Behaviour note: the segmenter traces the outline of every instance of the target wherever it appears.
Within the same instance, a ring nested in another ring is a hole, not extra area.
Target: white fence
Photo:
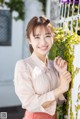
[[[64,27],[65,23],[66,23],[68,27],[71,31],[75,31],[77,33],[78,30],[80,30],[80,0],[74,0],[72,1],[74,2],[70,2],[73,0],[60,0],[61,1],[57,0],[47,0],[47,7],[48,11],[47,12],[47,16],[52,22],[54,26],[59,27],[57,26],[62,27]],[[69,1],[67,2],[60,2],[62,1]]]
[[[70,2],[73,0],[64,0],[65,1],[70,1],[65,3],[63,2],[59,2],[62,0],[58,1],[60,0],[47,0],[47,14],[46,14],[47,16],[51,21],[53,25],[53,26],[58,27],[65,27],[69,29],[69,30],[73,32],[73,31],[79,34],[80,36],[80,0],[74,0],[72,1],[74,2]],[[74,81],[74,85],[72,91],[72,109],[74,117],[74,119],[80,119],[80,108],[76,114],[75,106],[80,105],[80,100],[77,99],[78,93],[80,93],[80,73],[78,73],[75,77]],[[80,44],[76,45],[75,44],[74,55],[75,55],[74,62],[73,61],[74,66],[80,68],[80,59],[79,61],[80,57]],[[68,113],[68,119],[72,118],[70,117],[70,113]]]

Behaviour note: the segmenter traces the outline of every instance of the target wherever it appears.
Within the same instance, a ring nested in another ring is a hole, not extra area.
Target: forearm
[[[60,96],[61,94],[62,96],[63,92],[61,88],[59,87],[54,90],[55,99],[58,99]]]
[[[42,105],[44,108],[48,108],[51,104],[52,106],[52,103],[58,99],[62,94],[62,92],[60,88],[61,87],[57,88],[54,90],[54,92],[55,100],[46,102]]]

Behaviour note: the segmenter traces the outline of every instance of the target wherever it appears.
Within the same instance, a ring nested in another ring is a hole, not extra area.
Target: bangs
[[[51,28],[49,26],[41,25],[43,24],[39,24],[35,26],[33,30],[33,36],[40,34],[42,34],[40,33],[44,30],[43,29],[45,30],[45,34],[51,34]],[[37,29],[39,29],[39,33],[37,33]]]
[[[50,20],[46,19],[42,17],[37,18],[39,17],[33,17],[28,24],[26,31],[27,33],[27,38],[30,38],[31,31],[34,37],[36,33],[36,29],[38,28],[42,28],[40,29],[44,28],[46,33],[49,32],[47,33],[51,33],[51,30],[53,33],[53,29],[51,23],[50,25]],[[40,31],[41,33],[41,30]]]

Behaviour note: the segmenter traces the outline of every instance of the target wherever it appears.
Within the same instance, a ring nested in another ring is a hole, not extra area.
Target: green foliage
[[[80,102],[79,104],[80,100],[80,86],[79,84],[78,91],[77,98],[75,107],[76,115],[76,119],[78,119],[78,113],[80,109]]]
[[[19,14],[17,15],[19,16],[15,17],[15,20],[20,20],[18,19],[24,20],[25,11],[24,10],[24,0],[11,0],[8,2],[4,0],[0,0],[0,6],[3,7],[4,7],[5,4],[8,8],[10,8],[11,13],[12,12],[15,11]],[[42,4],[43,6],[43,10],[45,14],[46,12],[46,0],[39,0]]]
[[[4,0],[0,0],[1,6],[4,2]]]
[[[11,13],[12,12],[15,11],[19,14],[17,15],[19,16],[15,17],[15,20],[22,19],[20,20],[24,20],[24,12],[25,14],[24,9],[24,1],[22,0],[11,0],[8,2],[7,2],[4,0],[0,0],[0,3],[2,4],[0,4],[3,8],[5,4],[8,8],[10,8]]]
[[[68,109],[70,105],[70,119],[74,119],[74,116],[72,110],[72,95],[71,90],[73,87],[74,79],[75,75],[78,71],[78,70],[77,66],[75,70],[74,67],[73,63],[74,57],[74,49],[75,45],[80,43],[80,35],[79,37],[76,33],[72,33],[69,31],[67,32],[61,28],[55,28],[55,29],[54,33],[55,31],[54,43],[49,53],[49,59],[54,60],[55,57],[60,56],[65,60],[67,61],[68,65],[68,72],[69,70],[72,76],[72,81],[70,85],[69,91],[66,93],[65,92],[65,96],[67,100],[67,102],[62,105],[58,105],[57,108],[57,119],[65,119],[65,115],[69,114],[68,113]]]
[[[39,0],[42,4],[43,6],[43,10],[45,14],[46,12],[46,0]]]

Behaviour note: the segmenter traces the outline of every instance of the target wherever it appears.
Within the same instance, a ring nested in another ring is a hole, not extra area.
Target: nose
[[[42,37],[40,41],[42,42],[39,42],[43,45],[46,44],[46,41],[44,37],[43,38]]]

